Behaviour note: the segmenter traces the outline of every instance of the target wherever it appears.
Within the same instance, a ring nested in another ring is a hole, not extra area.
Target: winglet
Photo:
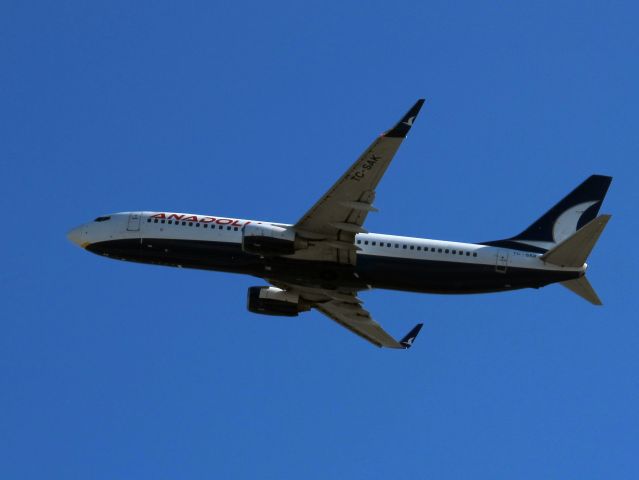
[[[420,331],[423,325],[423,323],[419,323],[405,336],[404,336],[400,342],[401,345],[406,349],[410,348]]]
[[[388,137],[392,137],[405,138],[413,124],[425,100],[420,98],[413,106],[392,129],[384,133],[383,136]]]

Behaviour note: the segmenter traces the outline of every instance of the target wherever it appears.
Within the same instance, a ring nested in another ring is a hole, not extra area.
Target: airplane
[[[557,282],[596,306],[602,303],[586,277],[587,259],[611,215],[597,215],[612,180],[610,176],[592,175],[522,232],[507,239],[469,243],[370,233],[363,226],[368,214],[377,210],[373,205],[377,186],[402,142],[407,136],[424,102],[421,98],[392,128],[379,136],[320,199],[294,224],[231,218],[222,216],[153,211],[122,212],[101,216],[70,231],[67,236],[72,242],[93,253],[114,259],[159,265],[246,274],[261,278],[270,284],[248,288],[247,309],[253,313],[293,317],[313,308],[378,347],[405,349],[411,347],[423,324],[419,322],[400,341],[388,334],[364,307],[358,292],[374,289],[388,289],[423,293],[460,294],[508,291],[526,288],[538,288]]]

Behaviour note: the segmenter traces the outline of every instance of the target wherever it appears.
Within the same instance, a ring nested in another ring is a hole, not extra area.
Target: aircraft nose
[[[73,243],[81,247],[82,247],[82,227],[78,227],[71,230],[67,233],[67,238]]]

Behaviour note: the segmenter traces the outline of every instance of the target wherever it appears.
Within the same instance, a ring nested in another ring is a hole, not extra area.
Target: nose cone
[[[67,238],[73,243],[81,247],[83,247],[82,233],[82,227],[78,227],[71,230],[67,233]]]

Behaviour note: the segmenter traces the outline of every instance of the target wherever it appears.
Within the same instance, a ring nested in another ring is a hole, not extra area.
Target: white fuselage
[[[224,245],[228,247],[237,246],[237,252],[241,252],[244,225],[252,224],[276,225],[287,228],[291,225],[270,222],[191,214],[147,212],[122,212],[99,218],[108,219],[85,224],[69,232],[69,238],[82,247],[91,249],[91,246],[121,241],[138,242],[142,254],[146,251],[154,251],[164,244],[165,253],[170,255],[171,245],[187,242],[194,245]],[[564,268],[544,262],[540,254],[521,250],[495,247],[477,244],[373,233],[366,233],[355,236],[358,259],[381,260],[386,263],[395,261],[404,264],[443,265],[463,273],[465,268],[480,267],[503,276],[505,289],[511,287],[506,275],[511,271],[564,272],[582,275],[587,265],[577,268]],[[193,264],[181,265],[178,260],[163,262],[154,257],[147,262],[199,268]],[[100,251],[102,255],[129,260],[125,255]],[[229,253],[231,260],[238,258],[236,253]],[[234,271],[225,264],[221,270]],[[287,255],[288,259],[295,260],[295,255]],[[217,269],[215,265],[202,268]],[[146,261],[139,258],[131,258],[137,261]]]

